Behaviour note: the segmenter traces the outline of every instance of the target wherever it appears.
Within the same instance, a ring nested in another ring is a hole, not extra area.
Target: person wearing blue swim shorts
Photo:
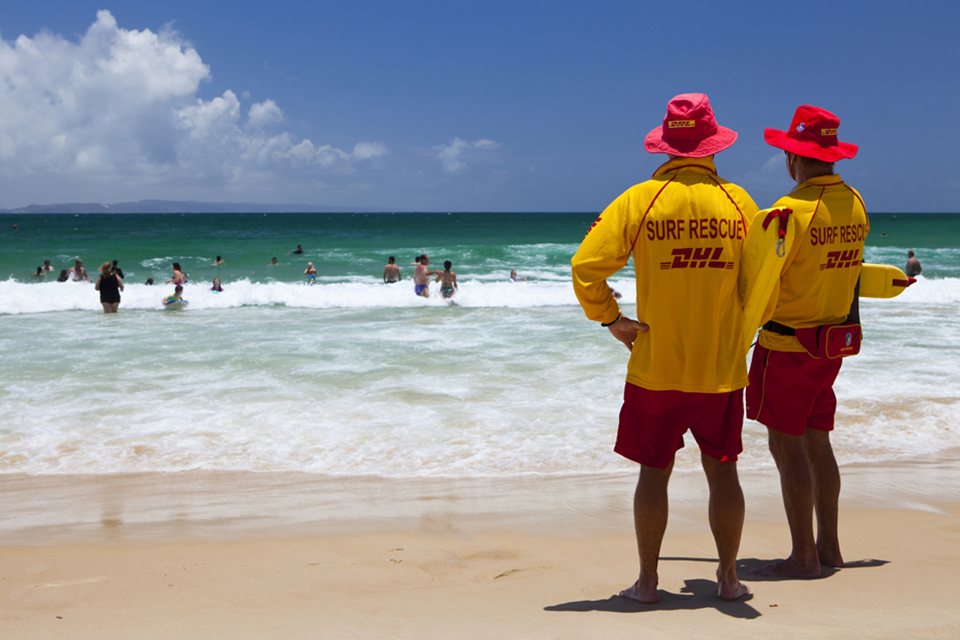
[[[426,254],[422,254],[414,272],[415,295],[425,297],[429,297],[428,283],[431,276],[436,276],[439,272],[434,270],[432,271],[427,269],[429,262],[429,258]]]

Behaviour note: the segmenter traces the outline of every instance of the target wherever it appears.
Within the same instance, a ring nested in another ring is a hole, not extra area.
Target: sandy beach
[[[248,474],[172,474],[168,476],[12,477],[3,479],[3,508],[10,515],[0,533],[0,622],[5,640],[47,638],[609,638],[703,636],[758,638],[954,638],[960,631],[960,616],[953,600],[960,582],[960,503],[949,497],[958,477],[958,464],[949,462],[846,469],[841,528],[848,567],[816,581],[759,580],[751,577],[750,570],[783,554],[788,542],[773,471],[743,475],[749,510],[741,552],[741,576],[755,592],[746,602],[724,603],[715,598],[712,575],[716,558],[706,521],[701,478],[693,475],[678,476],[672,488],[673,506],[661,564],[662,603],[644,607],[612,596],[634,579],[637,567],[630,517],[631,476],[483,481],[428,481],[340,480]]]

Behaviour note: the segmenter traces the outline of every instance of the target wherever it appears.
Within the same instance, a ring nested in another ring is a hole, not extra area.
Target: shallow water
[[[455,234],[448,223],[401,225],[402,231],[381,230],[378,248],[344,248],[322,268],[321,284],[307,286],[295,271],[285,280],[260,279],[269,269],[246,254],[234,278],[224,277],[224,293],[213,293],[199,277],[185,287],[190,306],[179,312],[163,311],[159,301],[170,287],[141,285],[140,263],[161,264],[170,247],[150,245],[132,220],[138,243],[154,257],[124,258],[129,281],[118,316],[103,316],[91,284],[0,281],[0,403],[0,474],[96,474],[191,471],[296,472],[327,476],[409,478],[498,478],[531,475],[572,476],[629,472],[634,466],[612,453],[627,352],[604,331],[584,318],[569,286],[569,260],[590,218],[583,215],[526,214],[514,221],[504,215],[469,220],[456,242],[464,258],[456,304],[413,296],[411,283],[379,284],[375,252],[415,231],[443,230],[435,244],[452,250]],[[925,277],[895,300],[864,300],[865,344],[861,355],[846,360],[836,388],[840,400],[835,445],[842,464],[939,457],[960,447],[960,395],[957,388],[960,340],[953,329],[960,291],[951,248],[916,248],[925,261]],[[272,217],[233,231],[235,247],[288,236],[295,218]],[[770,468],[764,427],[748,421],[744,435],[743,468]],[[628,314],[634,311],[630,269],[612,279]],[[903,245],[868,247],[867,261],[897,262]],[[203,215],[196,220],[177,216],[180,234],[193,224],[197,243],[213,226]],[[697,469],[696,447],[688,447],[678,458],[678,471]],[[319,255],[337,254],[336,242],[353,238],[343,229],[329,237]],[[505,275],[512,264],[529,279],[512,283]],[[361,251],[370,253],[368,273],[356,267]],[[902,225],[890,227],[887,238],[907,233]],[[363,227],[368,239],[381,222]],[[84,242],[107,243],[91,232]],[[47,238],[51,246],[66,242],[59,236]],[[337,272],[338,259],[352,266]]]

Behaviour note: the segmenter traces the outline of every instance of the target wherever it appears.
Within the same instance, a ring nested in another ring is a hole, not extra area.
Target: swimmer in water
[[[122,277],[114,269],[111,262],[104,262],[100,268],[100,274],[97,279],[95,285],[95,289],[99,292],[100,300],[105,314],[117,313],[121,298],[120,292],[124,290],[124,285]]]
[[[168,284],[181,285],[186,283],[187,279],[181,268],[180,262],[173,262],[172,265],[172,274],[171,279],[167,281]]]
[[[426,268],[429,264],[429,258],[426,254],[422,254],[418,259],[416,269],[414,274],[415,294],[422,297],[429,297],[429,293],[428,284],[430,276],[437,276],[439,272],[434,270],[430,271]]]
[[[454,294],[458,291],[458,286],[456,273],[451,270],[452,264],[450,260],[444,261],[444,271],[437,274],[437,279],[441,284],[441,296],[446,299],[452,298]]]
[[[223,290],[220,278],[219,277],[215,277],[212,282],[211,291],[218,292],[222,292]]]
[[[74,266],[69,272],[72,280],[76,282],[85,281],[89,281],[89,277],[83,265],[83,261],[81,259],[77,259]]]
[[[383,277],[384,283],[395,283],[400,281],[401,277],[399,265],[395,264],[395,256],[389,256],[388,261],[384,268]]]
[[[224,261],[220,255],[217,255],[213,263],[214,266],[219,266],[225,263],[224,262]]]
[[[922,270],[922,267],[919,261],[915,256],[914,251],[910,250],[907,253],[908,258],[904,270],[906,275],[910,277],[915,277],[921,274]]]
[[[182,295],[183,291],[183,286],[178,284],[175,287],[174,293],[168,297],[164,298],[163,303],[166,306],[177,303],[183,303],[185,302]]]
[[[308,284],[312,285],[315,284],[317,276],[317,270],[315,266],[312,262],[308,262],[304,271],[305,276],[306,274]]]

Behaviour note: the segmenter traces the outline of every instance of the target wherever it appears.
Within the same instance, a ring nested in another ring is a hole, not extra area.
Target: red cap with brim
[[[645,148],[650,153],[664,153],[685,157],[702,157],[714,154],[732,145],[737,140],[737,132],[718,125],[707,96],[701,93],[679,94],[669,101],[662,126],[653,129],[645,138]]]
[[[764,139],[770,145],[796,155],[832,163],[844,159],[851,159],[857,154],[859,146],[851,143],[843,142],[838,139],[839,118],[830,112],[818,107],[803,104],[796,110],[789,130],[783,131],[769,128],[764,130]]]

